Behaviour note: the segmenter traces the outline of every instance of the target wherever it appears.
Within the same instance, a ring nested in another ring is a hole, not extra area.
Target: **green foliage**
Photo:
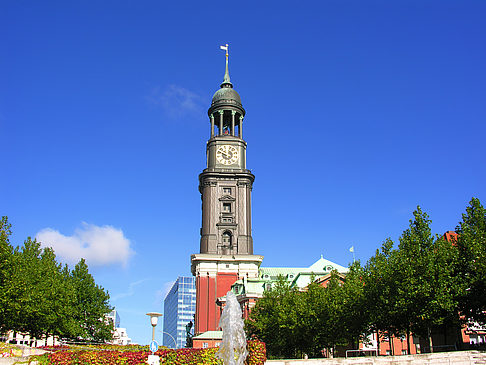
[[[85,340],[96,340],[100,341],[112,338],[111,327],[105,320],[105,316],[111,309],[108,303],[109,297],[107,292],[96,284],[88,271],[87,265],[82,259],[71,273],[68,267],[57,263],[54,251],[50,248],[41,248],[41,244],[29,237],[21,246],[14,249],[8,240],[12,230],[6,216],[0,220],[0,333],[10,330],[29,333],[31,337],[40,338],[44,335],[55,335],[65,338],[81,338]]]
[[[397,298],[397,286],[394,281],[398,278],[398,274],[397,269],[393,262],[395,255],[393,248],[393,241],[388,238],[382,245],[381,249],[376,251],[375,255],[369,259],[363,271],[364,293],[364,305],[369,323],[369,330],[378,333],[392,333],[396,332],[392,319],[396,316],[396,307],[394,298]]]
[[[141,348],[137,346],[130,345],[126,346],[110,346],[103,345],[86,347],[74,346],[49,347],[51,353],[33,358],[44,365],[86,365],[90,364],[107,365],[136,365],[146,363],[150,353],[147,348]],[[215,355],[217,348],[200,349],[182,349],[174,350],[165,348],[161,348],[156,353],[160,358],[160,363],[167,365],[223,365],[221,360],[217,359]],[[249,353],[246,363],[249,365],[262,365],[266,362],[265,349],[265,344],[256,340],[250,340],[247,345]]]
[[[80,324],[81,338],[100,341],[108,340],[112,337],[111,328],[112,325],[105,320],[105,316],[112,310],[109,304],[109,295],[104,289],[96,284],[94,279],[88,271],[88,267],[82,258],[72,271],[71,276],[72,284],[76,295],[74,315],[76,322]]]
[[[432,235],[430,227],[431,222],[426,213],[422,212],[421,208],[417,207],[408,229],[404,231],[399,240],[399,248],[396,254],[394,265],[398,270],[399,277],[396,281],[398,292],[395,300],[396,310],[393,323],[396,329],[407,334],[411,332],[425,338],[430,337],[431,330],[447,322],[453,322],[458,316],[458,307],[455,296],[454,273],[453,265],[456,248],[442,239]]]
[[[300,324],[303,311],[302,307],[303,301],[298,297],[296,289],[290,287],[290,285],[281,276],[270,291],[265,291],[263,296],[252,310],[249,320],[245,322],[247,335],[255,337],[265,342],[270,354],[274,357],[292,357],[296,356],[296,350],[300,348],[299,344],[300,338]]]
[[[248,356],[246,360],[246,365],[261,365],[265,364],[267,358],[266,355],[266,348],[265,343],[255,339],[247,341]]]
[[[334,272],[326,289],[313,282],[302,292],[290,287],[282,278],[271,291],[265,292],[262,299],[255,306],[246,325],[247,333],[266,341],[269,357],[276,358],[289,357],[318,356],[321,349],[345,345],[352,347],[372,332],[387,336],[411,334],[428,339],[432,347],[431,333],[446,328],[460,329],[460,314],[471,320],[486,324],[486,211],[477,199],[473,198],[456,230],[459,235],[457,242],[451,243],[431,232],[429,216],[418,206],[408,227],[400,236],[397,249],[391,239],[387,239],[373,257],[368,260],[363,269],[358,262],[352,265],[344,281]]]
[[[457,263],[457,275],[464,279],[462,290],[460,294],[460,306],[462,313],[469,319],[486,325],[486,210],[477,198],[472,198],[470,205],[466,208],[466,212],[462,216],[462,220],[456,228],[458,235],[457,245],[459,253]]]
[[[22,352],[17,346],[1,342],[0,343],[0,358],[12,357],[21,356]]]
[[[22,247],[14,251],[16,262],[13,280],[22,288],[12,300],[17,309],[11,329],[28,333],[39,339],[44,334],[52,334],[65,336],[69,334],[73,324],[71,319],[74,300],[74,292],[69,280],[69,272],[67,268],[63,268],[56,261],[54,251],[50,248],[41,249],[39,242],[28,238]]]
[[[353,348],[357,349],[359,342],[369,334],[369,313],[366,308],[366,300],[364,290],[364,269],[357,260],[350,268],[342,285],[338,294],[341,301],[339,308],[339,320],[342,332],[342,343],[352,344]]]
[[[264,293],[263,298],[258,301],[246,323],[247,334],[263,340],[266,344],[270,358],[283,358],[302,357],[306,354],[312,357],[322,356],[320,351],[324,348],[333,348],[338,345],[356,341],[365,333],[367,324],[362,304],[363,296],[362,267],[357,263],[350,269],[349,280],[344,280],[334,271],[327,286],[323,287],[313,281],[303,292],[290,287],[288,283],[281,277],[272,289]]]
[[[18,289],[16,284],[12,280],[13,273],[15,266],[14,262],[13,249],[9,241],[9,237],[11,234],[11,227],[6,216],[4,216],[0,221],[0,333],[4,333],[12,327],[12,320],[15,309],[12,303],[12,298],[15,296]]]

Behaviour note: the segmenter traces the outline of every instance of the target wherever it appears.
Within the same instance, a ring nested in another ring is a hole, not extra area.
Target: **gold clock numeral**
[[[223,164],[224,165],[230,165],[236,163],[238,159],[238,150],[234,146],[228,145],[224,145],[219,147],[216,153],[216,157],[219,163]]]

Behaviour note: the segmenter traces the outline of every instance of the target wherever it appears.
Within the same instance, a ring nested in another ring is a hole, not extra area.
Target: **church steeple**
[[[223,82],[214,95],[208,113],[211,125],[211,133],[206,145],[207,166],[199,176],[199,189],[202,201],[202,223],[200,233],[200,253],[191,256],[191,271],[196,277],[196,298],[195,334],[218,330],[221,311],[217,304],[217,299],[225,295],[235,281],[244,278],[258,278],[258,269],[264,257],[253,254],[253,247],[251,217],[251,192],[255,176],[246,167],[246,152],[247,144],[243,139],[243,119],[245,112],[239,95],[234,89],[229,76],[228,59],[228,45],[220,46],[226,53],[226,64]]]
[[[211,134],[207,144],[207,167],[200,175],[200,184],[199,188],[203,198],[203,217],[201,233],[201,253],[221,254],[225,255],[244,254],[252,254],[251,217],[251,204],[250,197],[254,176],[246,167],[246,149],[247,145],[242,136],[242,124],[245,113],[239,95],[234,89],[230,81],[228,66],[228,45],[220,47],[226,51],[226,66],[224,79],[220,89],[214,95],[208,113],[211,125]]]
[[[233,85],[230,80],[228,61],[228,45],[220,47],[226,51],[226,65],[224,78],[219,90],[217,90],[213,96],[211,105],[208,111],[208,115],[210,118],[211,127],[210,138],[212,138],[216,135],[221,136],[231,136],[243,139],[243,119],[245,115],[245,111],[242,105],[240,96],[233,87]]]
[[[232,85],[230,80],[228,63],[229,55],[228,51],[229,45],[227,44],[224,46],[220,46],[220,48],[226,51],[226,65],[224,79],[222,85],[221,83],[221,88],[226,87],[234,88],[233,87],[233,85]]]

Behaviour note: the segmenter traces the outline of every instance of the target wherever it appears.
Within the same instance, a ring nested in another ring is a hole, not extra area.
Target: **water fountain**
[[[248,354],[246,336],[244,330],[244,323],[242,317],[242,312],[240,306],[234,293],[230,291],[226,295],[226,304],[223,310],[219,325],[223,331],[222,341],[216,356],[217,358],[222,359],[225,365],[243,365]]]

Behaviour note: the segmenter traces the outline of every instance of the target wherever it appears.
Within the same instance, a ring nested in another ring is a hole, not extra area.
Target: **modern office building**
[[[178,278],[167,295],[164,301],[164,322],[163,345],[170,348],[182,348],[186,347],[186,327],[190,322],[194,322],[194,317],[196,305],[196,298],[195,277],[178,277]],[[191,328],[191,334],[194,334],[194,325]]]

